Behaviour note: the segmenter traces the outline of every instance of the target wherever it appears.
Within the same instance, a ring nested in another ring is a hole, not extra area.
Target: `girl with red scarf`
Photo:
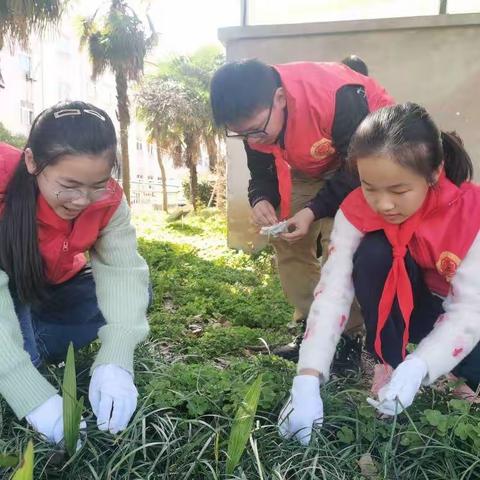
[[[323,408],[320,385],[328,380],[330,367],[337,343],[344,328],[353,297],[357,297],[365,320],[367,349],[384,365],[377,365],[376,373],[392,372],[382,387],[373,391],[379,398],[367,400],[383,414],[394,415],[411,405],[421,385],[429,385],[441,376],[450,372],[464,379],[468,387],[475,390],[480,381],[480,284],[477,279],[480,260],[480,187],[470,182],[473,168],[470,159],[457,136],[439,131],[426,111],[418,105],[407,103],[382,109],[370,114],[361,124],[353,137],[349,148],[348,161],[357,167],[361,185],[346,198],[336,216],[330,247],[330,256],[324,268],[307,321],[307,329],[301,346],[298,373],[294,380],[290,398],[280,415],[280,431],[286,437],[294,436],[303,443],[309,443],[312,426],[323,423]],[[418,344],[412,354],[405,355],[408,342]]]

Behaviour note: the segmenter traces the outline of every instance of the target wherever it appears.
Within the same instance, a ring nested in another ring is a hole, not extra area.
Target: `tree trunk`
[[[162,203],[163,211],[168,212],[168,201],[167,184],[166,173],[161,152],[160,143],[157,139],[155,139],[157,156],[157,160],[161,171],[162,193],[163,200]]]
[[[216,168],[218,156],[218,151],[216,139],[216,134],[212,133],[205,136],[205,142],[209,158],[209,168],[212,173],[214,173]]]
[[[215,194],[215,202],[217,207],[221,210],[225,210],[226,204],[226,157],[221,156],[218,161],[216,170],[217,180]]]
[[[185,151],[186,155],[186,164],[189,169],[191,202],[195,213],[197,210],[197,202],[198,182],[198,178],[197,173],[196,164],[198,145],[198,141],[193,135],[185,134],[185,139],[186,147]]]
[[[130,206],[130,168],[129,161],[128,138],[128,130],[130,122],[129,108],[128,93],[127,94],[128,87],[126,75],[123,71],[119,70],[115,74],[117,97],[117,113],[120,126],[120,134],[121,154],[122,160],[121,164],[122,172],[122,186],[128,203]]]

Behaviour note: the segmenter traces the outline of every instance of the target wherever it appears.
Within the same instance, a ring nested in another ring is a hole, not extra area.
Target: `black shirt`
[[[359,186],[359,181],[355,173],[347,171],[345,161],[350,140],[357,127],[369,112],[364,88],[359,85],[345,85],[336,92],[336,105],[332,129],[332,137],[333,143],[340,160],[340,167],[326,179],[325,184],[314,198],[305,205],[314,212],[315,220],[325,217],[334,217],[342,201],[351,191]],[[248,167],[251,174],[248,191],[249,202],[252,207],[261,200],[267,200],[276,208],[280,203],[280,197],[275,163],[273,154],[259,152],[250,148],[247,142],[244,142],[247,158]],[[282,134],[279,140],[281,145],[283,141]]]

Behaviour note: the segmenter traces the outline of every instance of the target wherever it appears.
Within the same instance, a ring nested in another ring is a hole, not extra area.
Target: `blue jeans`
[[[105,324],[105,320],[98,306],[95,285],[91,269],[86,267],[70,280],[57,285],[48,285],[46,293],[46,299],[39,304],[31,306],[20,303],[15,292],[11,288],[11,293],[24,340],[24,348],[30,355],[33,364],[38,367],[45,360],[55,362],[64,361],[70,341],[76,349],[81,348],[96,339],[99,328]]]

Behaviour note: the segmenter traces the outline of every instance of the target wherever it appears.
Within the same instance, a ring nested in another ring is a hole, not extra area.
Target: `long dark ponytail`
[[[39,248],[36,213],[37,209],[37,197],[39,193],[36,177],[48,166],[54,165],[65,155],[96,155],[107,154],[113,168],[117,166],[116,147],[116,136],[113,124],[106,112],[90,104],[83,102],[67,102],[47,109],[38,115],[33,123],[26,145],[19,162],[8,184],[5,195],[3,212],[0,223],[0,266],[9,277],[10,285],[15,291],[20,301],[24,303],[33,303],[43,298],[46,281],[43,263]],[[25,160],[25,149],[31,149],[36,166],[36,170],[34,176],[28,172]]]
[[[433,176],[443,162],[445,174],[457,186],[473,177],[473,165],[470,157],[464,148],[463,143],[455,132],[446,133],[439,130],[426,110],[415,103],[406,103],[383,108],[371,113],[364,119],[351,139],[348,152],[348,160],[350,164],[355,164],[358,159],[374,156],[387,156],[402,165],[413,170],[424,177],[429,183],[433,183]]]

